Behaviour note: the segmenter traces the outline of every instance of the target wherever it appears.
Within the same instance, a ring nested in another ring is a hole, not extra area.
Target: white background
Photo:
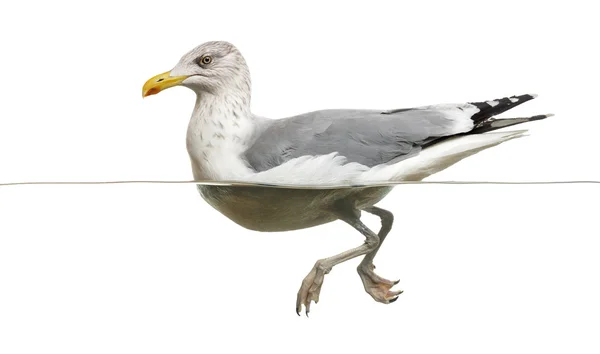
[[[392,305],[377,304],[363,291],[353,260],[337,267],[327,276],[319,304],[313,306],[310,320],[293,313],[297,288],[316,260],[363,243],[360,234],[340,222],[302,231],[266,234],[244,230],[205,204],[192,185],[125,185],[117,186],[36,186],[0,187],[0,353],[96,353],[349,352],[462,353],[599,352],[600,314],[598,203],[600,188],[593,185],[526,186],[400,186],[379,205],[396,213],[396,224],[375,261],[382,276],[400,279],[405,293]],[[207,40],[227,40],[237,45],[248,61],[253,77],[253,112],[275,118],[323,108],[395,108],[446,102],[485,100],[516,94],[537,93],[540,97],[503,115],[513,117],[553,112],[556,117],[528,125],[531,136],[482,152],[437,175],[429,180],[534,180],[600,179],[597,154],[599,61],[597,38],[600,27],[592,2],[477,2],[319,2],[277,3],[202,1],[154,4],[21,1],[2,3],[0,27],[0,182],[63,180],[191,179],[184,134],[194,101],[193,92],[177,87],[142,101],[141,86],[149,77],[171,69],[186,51]],[[367,224],[378,227],[377,219],[366,216]]]

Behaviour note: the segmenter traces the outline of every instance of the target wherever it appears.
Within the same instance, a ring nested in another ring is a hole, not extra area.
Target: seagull
[[[172,87],[185,86],[197,94],[187,131],[186,144],[195,180],[238,181],[260,184],[312,185],[319,186],[330,184],[360,186],[355,188],[315,189],[251,187],[197,185],[199,193],[208,204],[234,222],[247,229],[266,232],[299,230],[341,220],[365,236],[364,244],[333,256],[318,260],[303,281],[297,294],[295,310],[299,316],[304,306],[307,317],[312,302],[317,303],[325,276],[338,264],[363,255],[357,270],[366,292],[377,302],[387,304],[394,302],[403,291],[392,289],[399,282],[386,279],[375,273],[374,258],[392,227],[394,217],[391,212],[375,206],[392,190],[392,186],[368,187],[368,183],[410,181],[420,181],[478,152],[525,135],[526,130],[496,131],[502,128],[546,118],[552,114],[498,120],[495,116],[536,97],[533,93],[485,101],[382,110],[338,109],[319,110],[281,119],[270,119],[251,113],[251,82],[249,69],[240,51],[228,41],[211,41],[197,46],[182,57],[172,70],[152,77],[143,86],[143,98]],[[361,221],[361,211],[380,217],[381,229],[375,233]]]

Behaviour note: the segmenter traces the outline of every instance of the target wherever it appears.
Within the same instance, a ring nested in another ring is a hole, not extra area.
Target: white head
[[[156,94],[165,89],[179,85],[190,88],[200,96],[204,93],[220,96],[233,94],[249,99],[251,87],[250,75],[249,70],[242,55],[232,44],[222,41],[214,41],[204,43],[185,54],[171,71],[160,74],[148,80],[143,87],[143,97]]]

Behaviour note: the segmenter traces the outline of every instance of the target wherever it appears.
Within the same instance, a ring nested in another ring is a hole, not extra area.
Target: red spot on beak
[[[147,96],[154,95],[160,92],[160,89],[156,88],[150,88],[145,94],[144,96]]]

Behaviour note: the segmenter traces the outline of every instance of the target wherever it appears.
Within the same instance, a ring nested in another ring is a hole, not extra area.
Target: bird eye
[[[200,63],[204,65],[206,65],[211,64],[213,60],[211,56],[205,55],[200,58]]]

